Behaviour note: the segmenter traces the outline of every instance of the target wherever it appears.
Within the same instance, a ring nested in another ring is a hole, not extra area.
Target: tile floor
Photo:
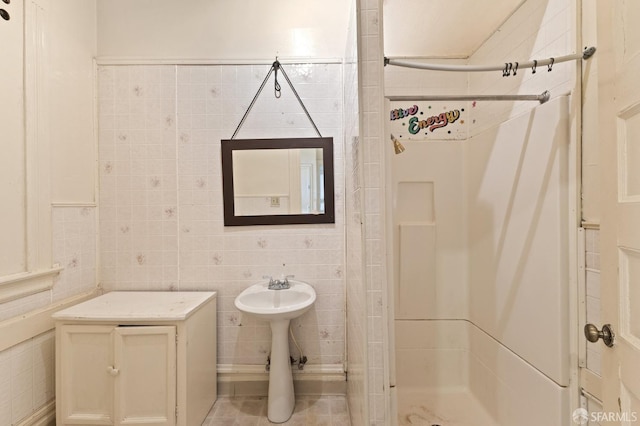
[[[219,397],[206,418],[202,426],[264,426],[273,424],[267,418],[267,397]],[[345,396],[301,396],[296,398],[296,404],[292,417],[281,425],[304,426],[350,426],[350,420]]]

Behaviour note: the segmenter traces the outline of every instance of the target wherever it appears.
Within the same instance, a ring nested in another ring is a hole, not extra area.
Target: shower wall
[[[463,140],[434,140],[430,141],[402,141],[407,151],[393,158],[392,184],[393,192],[393,241],[395,290],[393,299],[396,320],[458,319],[467,317],[469,301],[467,281],[466,222],[464,190],[465,185],[461,159],[463,155]]]
[[[505,23],[470,56],[467,63],[472,65],[491,64],[556,57],[581,52],[584,48],[577,36],[579,17],[578,0],[527,0]],[[510,94],[539,94],[548,90],[553,98],[575,92],[578,79],[579,62],[569,61],[552,66],[550,72],[548,67],[538,67],[534,74],[531,69],[522,69],[508,77],[503,77],[501,72],[480,72],[468,73],[468,93],[481,95]],[[476,135],[511,118],[515,117],[535,107],[537,103],[529,101],[509,102],[487,102],[477,101],[471,109],[473,116],[469,124],[470,136]],[[580,97],[575,95],[571,100],[572,112],[579,105]],[[571,120],[579,118],[574,115]]]
[[[490,411],[500,413],[500,400],[513,400],[512,407],[527,407],[534,412],[544,413],[539,420],[558,425],[568,412],[569,358],[570,349],[569,320],[569,222],[568,165],[569,151],[568,98],[561,97],[469,139],[466,146],[465,160],[468,218],[470,321],[475,327],[471,345],[470,385],[473,392]],[[527,373],[517,381],[505,380],[501,375],[509,377],[513,368]],[[487,345],[495,346],[497,351],[486,351]],[[485,392],[487,385],[496,390],[491,393]],[[545,395],[545,400],[532,395]],[[531,389],[540,390],[532,394]]]
[[[471,353],[471,388],[492,411],[500,408],[499,400],[512,401],[511,406],[539,413],[538,423],[560,424],[566,421],[572,401],[569,389],[571,341],[569,331],[570,289],[574,283],[575,260],[570,257],[579,224],[577,136],[579,132],[580,81],[579,77],[580,63],[572,61],[544,68],[521,70],[516,76],[504,77],[499,73],[469,73],[469,93],[488,94],[537,94],[549,90],[553,99],[542,107],[533,102],[477,102],[471,110],[465,168],[468,172],[469,255],[470,319],[479,329],[477,340],[472,340]],[[502,63],[516,60],[554,57],[582,51],[577,31],[579,27],[578,1],[527,0],[507,22],[470,57],[469,64]],[[479,349],[492,344],[493,338],[499,342],[504,355],[481,356]],[[527,380],[509,381],[504,375],[509,366],[518,367]],[[488,382],[495,388],[493,400],[485,390]],[[526,394],[546,397],[514,398]],[[509,416],[509,408],[502,414]]]
[[[568,98],[561,97],[507,122],[492,131],[486,131],[468,141],[466,155],[468,221],[469,225],[469,285],[471,300],[469,317],[472,322],[518,354],[560,385],[568,385],[568,203],[567,180],[568,136]]]

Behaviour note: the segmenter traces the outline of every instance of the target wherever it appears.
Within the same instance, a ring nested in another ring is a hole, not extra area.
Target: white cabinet
[[[58,333],[60,368],[64,375],[60,377],[62,387],[62,396],[58,401],[65,421],[58,424],[102,424],[107,425],[132,423],[147,425],[175,425],[176,389],[176,326],[139,326],[127,327],[107,325],[61,325]]]
[[[56,413],[57,425],[119,425],[190,426],[201,425],[216,398],[216,294],[212,292],[112,292],[56,313],[53,317],[56,321]]]

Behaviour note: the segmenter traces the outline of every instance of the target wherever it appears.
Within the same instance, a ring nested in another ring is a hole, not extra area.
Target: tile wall
[[[55,334],[53,330],[21,343],[0,353],[0,425],[13,425],[30,415],[55,397],[55,384],[54,380],[55,374],[54,350]]]
[[[383,68],[384,56],[382,42],[382,0],[359,0],[359,57],[360,97],[360,142],[363,158],[363,181],[364,245],[367,328],[367,359],[368,413],[370,425],[382,425],[389,421],[389,376],[388,367],[385,362],[385,353],[388,349],[387,336],[387,289],[385,247],[385,210],[384,173],[385,151],[393,148],[384,136],[383,91]]]
[[[602,325],[600,312],[601,308],[600,291],[601,287],[600,276],[600,256],[599,229],[585,228],[585,267],[586,278],[585,282],[586,286],[586,322],[594,324],[599,327]],[[595,344],[587,343],[586,350],[586,368],[601,377],[601,368],[602,352],[605,346],[599,343]],[[587,398],[587,410],[590,412],[602,412],[602,407],[595,401]],[[589,426],[599,425],[599,422],[595,422],[590,419]]]
[[[585,229],[586,251],[586,316],[586,322],[601,326],[600,310],[601,308],[600,293],[600,263],[599,240],[599,229]],[[598,344],[587,344],[587,368],[596,374],[601,375],[601,356],[604,345]]]
[[[64,269],[54,280],[54,286],[52,290],[52,301],[56,301],[93,290],[96,286],[97,260],[97,236],[96,225],[97,215],[96,208],[92,206],[59,206],[52,209],[53,218],[52,222],[53,232],[53,251],[54,263],[60,264]]]
[[[270,347],[270,331],[267,324],[241,315],[233,305],[233,300],[244,288],[268,275],[291,274],[314,285],[319,298],[312,310],[292,323],[295,336],[311,364],[342,364],[345,358],[344,167],[342,117],[342,64],[282,65],[323,136],[333,137],[336,192],[336,224],[226,227],[223,222],[220,140],[230,138],[269,70],[270,65],[134,66],[100,66],[99,71],[99,156],[100,178],[101,284],[108,290],[214,290],[218,292],[218,364],[265,364]],[[281,99],[274,98],[273,75],[238,134],[238,138],[311,137],[316,133],[280,73]],[[297,349],[291,344],[292,356],[297,357]]]
[[[352,424],[368,424],[367,413],[368,408],[367,365],[367,313],[364,269],[363,188],[363,149],[360,136],[359,117],[357,25],[358,15],[354,5],[351,13],[346,50],[345,48],[344,81],[345,176],[345,202],[346,258],[347,298],[347,330],[348,342],[347,349],[348,369],[347,394]]]

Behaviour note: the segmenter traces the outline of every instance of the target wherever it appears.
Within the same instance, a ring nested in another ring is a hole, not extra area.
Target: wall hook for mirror
[[[254,105],[257,99],[262,92],[271,74],[275,72],[275,98],[281,98],[281,87],[277,80],[278,71],[280,71],[288,84],[291,90],[313,127],[319,138],[323,138],[311,116],[301,99],[291,81],[285,71],[276,57],[276,59],[273,63],[270,69],[246,111],[235,130],[231,138],[232,141],[236,136]]]
[[[278,69],[280,68],[280,64],[277,59],[277,57],[276,56],[276,60],[273,65],[274,73],[274,96],[279,99],[281,96],[281,87],[278,81]]]
[[[548,72],[551,72],[552,70],[553,65],[554,65],[555,60],[552,56],[552,58],[550,58],[551,62],[548,66]]]

